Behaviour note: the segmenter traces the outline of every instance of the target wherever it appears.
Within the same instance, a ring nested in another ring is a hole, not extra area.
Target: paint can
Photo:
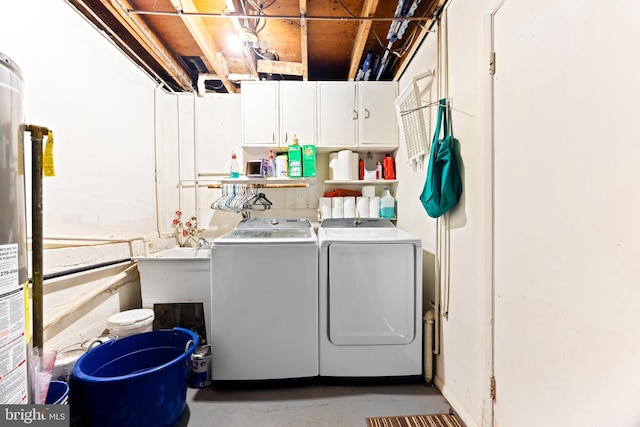
[[[190,386],[197,388],[207,387],[211,385],[212,381],[212,352],[211,345],[204,345],[198,347],[191,356],[190,381]]]

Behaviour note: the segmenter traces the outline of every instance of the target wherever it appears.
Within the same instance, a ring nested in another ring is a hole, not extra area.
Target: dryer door
[[[413,341],[415,337],[416,276],[415,257],[415,246],[407,243],[334,243],[328,247],[329,264],[328,305],[329,315],[328,324],[330,341],[336,345],[378,345],[407,344]]]

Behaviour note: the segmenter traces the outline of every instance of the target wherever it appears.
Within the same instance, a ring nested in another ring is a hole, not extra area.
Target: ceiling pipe
[[[127,13],[134,15],[176,16],[185,16],[221,19],[228,19],[232,18],[243,19],[268,19],[291,20],[298,20],[302,22],[311,21],[392,21],[400,19],[408,21],[428,21],[432,17],[387,17],[355,16],[309,16],[304,14],[298,15],[258,15],[215,13],[192,12],[152,11],[148,11],[136,9],[128,9]]]
[[[199,75],[198,73],[197,84],[197,94],[199,97],[203,97],[206,92],[205,83],[206,80],[220,80],[220,78],[217,74],[209,73],[200,73]]]

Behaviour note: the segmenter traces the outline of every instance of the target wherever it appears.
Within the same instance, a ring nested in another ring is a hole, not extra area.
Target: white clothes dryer
[[[318,269],[317,236],[310,222],[306,219],[257,218],[243,220],[234,230],[214,240],[211,246],[211,311],[212,380],[228,381],[286,379],[318,376],[318,300],[317,281]]]
[[[422,259],[420,239],[394,226],[388,219],[327,219],[322,222],[318,231],[319,257],[319,321],[320,377],[372,377],[413,376],[422,374]]]

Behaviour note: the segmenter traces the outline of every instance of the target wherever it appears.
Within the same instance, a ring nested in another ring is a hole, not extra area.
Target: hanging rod
[[[249,186],[255,188],[305,188],[309,185],[305,183],[287,183],[273,184],[253,183],[249,183],[245,182],[238,182],[237,185],[244,185]],[[222,185],[236,185],[236,183],[232,183],[226,182],[227,183],[210,184],[206,187],[211,188],[222,188]]]
[[[442,105],[442,106],[446,106],[450,108],[453,110],[460,111],[453,108],[451,107],[450,102],[451,98],[443,98],[445,101],[445,105],[441,104],[441,100],[436,101],[414,108],[407,110],[403,110],[399,112],[401,116],[405,116],[412,113],[423,109]]]
[[[172,11],[150,11],[135,9],[127,9],[127,14],[140,15],[173,16],[177,16],[230,19],[228,18],[247,19],[275,19],[288,20],[311,21],[394,21],[398,20],[405,21],[427,21],[432,19],[432,17],[414,17],[382,17],[360,16],[318,16],[296,15],[266,15],[262,14],[258,15],[213,13],[194,12]]]

